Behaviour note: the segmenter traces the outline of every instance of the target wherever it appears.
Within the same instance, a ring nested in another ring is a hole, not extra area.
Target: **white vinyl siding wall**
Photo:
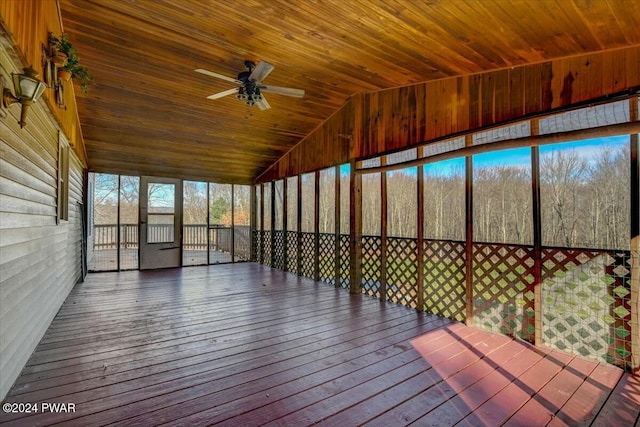
[[[77,202],[82,200],[83,184],[82,166],[71,149],[69,157],[69,194],[68,205],[69,219],[56,224],[57,196],[58,125],[46,108],[43,100],[39,100],[28,112],[26,127],[21,130],[17,122],[20,112],[20,105],[11,106],[6,117],[0,117],[0,400],[4,398],[70,291],[81,276],[81,225],[80,208]],[[10,73],[20,70],[4,45],[0,43],[0,74],[10,82]]]

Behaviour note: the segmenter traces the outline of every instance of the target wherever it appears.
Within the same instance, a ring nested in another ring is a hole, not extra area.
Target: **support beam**
[[[381,218],[380,219],[381,252],[380,257],[380,280],[379,297],[381,301],[387,300],[387,248],[388,244],[387,240],[388,228],[387,230],[388,216],[387,193],[387,176],[386,172],[382,172],[380,178],[380,198],[381,202],[380,211]],[[386,166],[386,156],[381,157],[381,164]]]
[[[534,337],[535,345],[538,346],[542,345],[542,233],[540,171],[540,158],[539,147],[531,147],[532,196],[532,212],[534,259],[534,326],[535,330]],[[532,135],[537,135],[539,131],[538,120],[532,120],[531,129]],[[523,321],[522,328],[526,328],[527,324]]]
[[[121,271],[121,254],[120,256],[121,248],[121,202],[121,176],[119,173],[118,177],[118,181],[117,192],[118,192],[117,199],[117,219],[116,242],[116,249],[117,247],[116,254],[116,263],[117,271]],[[180,261],[182,264],[182,256]],[[140,259],[140,257],[137,258]]]
[[[319,247],[319,224],[320,202],[320,171],[316,170],[314,174],[314,247],[313,276],[316,281],[320,280],[319,263],[319,256],[320,252]]]
[[[260,240],[259,244],[261,245],[260,257],[259,262],[260,264],[264,264],[264,184],[260,184],[260,207],[259,205],[260,212],[260,217],[259,222],[260,226],[260,230],[259,237],[260,235]]]
[[[231,249],[231,262],[235,262],[235,185],[231,183]],[[206,262],[209,263],[209,257]],[[207,232],[208,235],[208,229]]]
[[[334,258],[335,262],[334,266],[335,276],[335,281],[334,286],[338,289],[340,286],[341,246],[340,231],[341,233],[340,214],[341,214],[340,197],[341,192],[340,185],[340,167],[335,165],[334,170],[334,221],[335,245]]]
[[[271,200],[270,207],[271,212],[270,219],[270,231],[271,235],[270,244],[270,267],[276,267],[275,258],[275,215],[276,210],[275,201],[275,181],[271,181],[269,184],[271,188],[270,195]]]
[[[355,294],[361,293],[362,273],[362,175],[354,173],[356,166],[356,162],[351,160],[350,189],[350,210],[349,214],[350,222],[350,274],[349,287],[350,293]]]
[[[465,317],[467,325],[473,326],[473,160],[471,156],[467,156],[465,160],[465,197],[466,223],[465,227],[466,241],[465,247],[466,251],[466,256],[465,260],[466,264],[465,271],[466,287],[466,313]],[[469,145],[472,143],[471,136],[466,137],[466,144]]]
[[[302,236],[301,232],[302,210],[302,180],[301,175],[297,175],[297,231],[296,235],[297,243],[297,258],[296,273],[299,277],[302,273]]]
[[[417,311],[424,311],[424,169],[422,165],[417,167],[417,222],[417,267]],[[422,148],[419,148],[418,152],[419,156],[422,155]]]
[[[256,258],[256,240],[254,237],[257,233],[257,210],[256,185],[251,185],[250,188],[250,258],[253,262],[258,261]],[[210,252],[209,232],[208,228],[209,222],[209,183],[207,183],[207,264],[210,257],[209,250]]]
[[[630,135],[631,172],[630,170],[630,198],[631,202],[630,211],[630,241],[631,263],[630,293],[631,315],[630,326],[631,330],[632,364],[631,368],[634,373],[640,374],[640,144],[638,132]],[[637,98],[630,101],[630,115],[631,120],[639,120],[639,115]]]
[[[287,233],[288,223],[288,178],[283,178],[283,194],[282,217],[282,235],[283,253],[281,269],[286,272],[288,263],[288,237]]]

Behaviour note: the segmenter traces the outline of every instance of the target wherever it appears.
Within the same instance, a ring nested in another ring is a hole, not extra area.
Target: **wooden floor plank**
[[[517,426],[525,424],[534,425],[545,425],[554,419],[558,412],[581,385],[586,377],[593,371],[597,363],[579,358],[572,358],[567,365],[560,359],[561,353],[553,352],[545,360],[552,358],[559,360],[554,361],[556,371],[551,370],[547,371],[552,378],[526,402],[524,406],[505,423],[506,426]]]
[[[430,389],[399,405],[377,418],[366,424],[372,426],[404,425],[413,422],[421,423],[423,417],[440,407],[445,413],[448,407],[447,402],[456,396],[475,384],[482,384],[483,380],[495,375],[513,379],[545,357],[543,353],[532,351],[530,346],[515,341],[501,348],[504,350],[487,355],[465,369],[444,380],[436,387]],[[464,402],[457,401],[451,404],[452,415],[459,421],[463,419],[467,410],[460,412],[459,408],[465,408]]]
[[[601,364],[597,364],[594,369],[588,371],[584,369],[579,371],[587,377],[575,392],[569,398],[567,402],[555,415],[548,426],[578,425],[579,426],[591,424],[609,393],[616,385],[623,373],[618,369],[608,365]],[[589,366],[583,363],[583,367]]]
[[[392,425],[489,426],[518,423],[561,425],[605,425],[612,420],[626,426],[637,422],[640,411],[640,384],[638,379],[610,365],[599,364],[495,334],[362,295],[350,295],[346,291],[257,264],[243,264],[156,271],[90,274],[86,281],[73,289],[4,402],[64,402],[76,404],[76,413],[0,414],[0,424],[8,426],[63,426],[248,425]],[[553,413],[553,417],[536,418],[542,410]]]
[[[592,425],[595,427],[603,427],[608,426],[612,427],[623,426],[636,426],[640,425],[640,376],[624,373],[616,386],[598,414]]]

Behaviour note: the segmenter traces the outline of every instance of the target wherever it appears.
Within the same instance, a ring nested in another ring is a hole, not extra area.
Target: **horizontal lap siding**
[[[68,294],[81,275],[81,221],[78,201],[82,200],[83,182],[82,167],[76,156],[70,150],[69,193],[69,220],[56,225],[57,199],[57,173],[58,127],[41,100],[29,110],[26,127],[21,130],[17,122],[20,111],[19,106],[11,106],[6,118],[0,118],[0,371],[0,399],[4,397],[25,364]],[[5,78],[18,68],[3,46],[0,52],[0,70]]]

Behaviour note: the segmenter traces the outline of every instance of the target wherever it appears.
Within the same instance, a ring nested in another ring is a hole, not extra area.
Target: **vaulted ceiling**
[[[230,183],[248,183],[337,110],[350,95],[458,75],[463,75],[607,49],[640,44],[640,2],[623,0],[248,0],[59,0],[64,30],[79,51],[81,59],[96,79],[85,95],[76,87],[77,105],[91,171],[166,176]],[[232,77],[243,71],[246,59],[267,61],[276,67],[264,83],[303,89],[306,93],[302,99],[266,94],[272,108],[264,111],[247,106],[232,96],[210,101],[206,96],[234,87],[233,83],[194,72],[199,67]]]

